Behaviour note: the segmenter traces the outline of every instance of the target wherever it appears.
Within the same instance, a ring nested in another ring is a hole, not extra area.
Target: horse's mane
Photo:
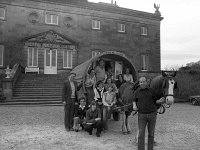
[[[163,95],[163,83],[165,79],[166,78],[161,75],[155,77],[151,80],[150,84],[150,88],[152,88],[155,92],[156,96],[158,99],[162,97]]]
[[[128,82],[126,82],[122,84],[119,89],[118,94],[119,92],[119,97],[125,105],[126,104],[132,103],[133,94],[134,90],[133,89],[135,84]]]
[[[128,87],[132,88],[133,84],[134,83],[128,82],[123,83],[120,87],[119,90],[120,93],[124,93],[122,92]]]

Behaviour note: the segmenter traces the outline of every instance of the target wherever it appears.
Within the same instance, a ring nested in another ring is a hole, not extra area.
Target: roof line
[[[45,3],[56,4],[64,5],[68,6],[67,5],[72,7],[76,7],[84,9],[88,9],[98,11],[100,11],[112,13],[116,13],[124,15],[134,16],[138,17],[139,16],[143,18],[149,18],[153,19],[152,18],[156,20],[160,20],[160,21],[164,18],[160,16],[153,13],[146,12],[137,10],[129,9],[130,8],[125,8],[117,6],[110,6],[104,5],[100,3],[89,2],[81,3],[75,3],[69,2],[71,3],[54,2],[47,0],[29,0],[32,1]],[[125,12],[119,12],[119,10],[123,11],[127,11]],[[103,8],[105,9],[102,9]]]

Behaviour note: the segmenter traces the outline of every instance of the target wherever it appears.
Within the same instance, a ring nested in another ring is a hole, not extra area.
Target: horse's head
[[[162,71],[162,75],[164,78],[162,86],[163,92],[164,97],[166,98],[166,102],[169,106],[170,105],[174,102],[174,89],[178,88],[177,87],[177,82],[176,82],[174,77],[176,76],[176,72],[166,72]]]

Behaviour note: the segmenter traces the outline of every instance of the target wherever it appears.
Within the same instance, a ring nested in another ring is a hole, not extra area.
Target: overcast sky
[[[164,18],[161,23],[161,67],[162,69],[174,67],[178,67],[183,66],[190,62],[195,62],[200,60],[200,0],[112,0],[117,1],[117,5],[121,7],[142,11],[153,13],[155,12],[153,5],[155,3],[160,5],[160,9],[161,14]],[[111,3],[111,0],[90,0],[88,1],[99,3],[97,2],[102,2]]]

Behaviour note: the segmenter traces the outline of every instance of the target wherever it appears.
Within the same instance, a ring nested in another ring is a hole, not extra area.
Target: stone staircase
[[[35,74],[24,74],[22,75],[21,75],[16,84],[13,91],[13,97],[11,101],[7,101],[4,103],[0,103],[0,105],[47,105],[58,106],[62,105],[62,89],[63,83],[65,79],[60,75],[49,75],[39,74],[41,75]]]

